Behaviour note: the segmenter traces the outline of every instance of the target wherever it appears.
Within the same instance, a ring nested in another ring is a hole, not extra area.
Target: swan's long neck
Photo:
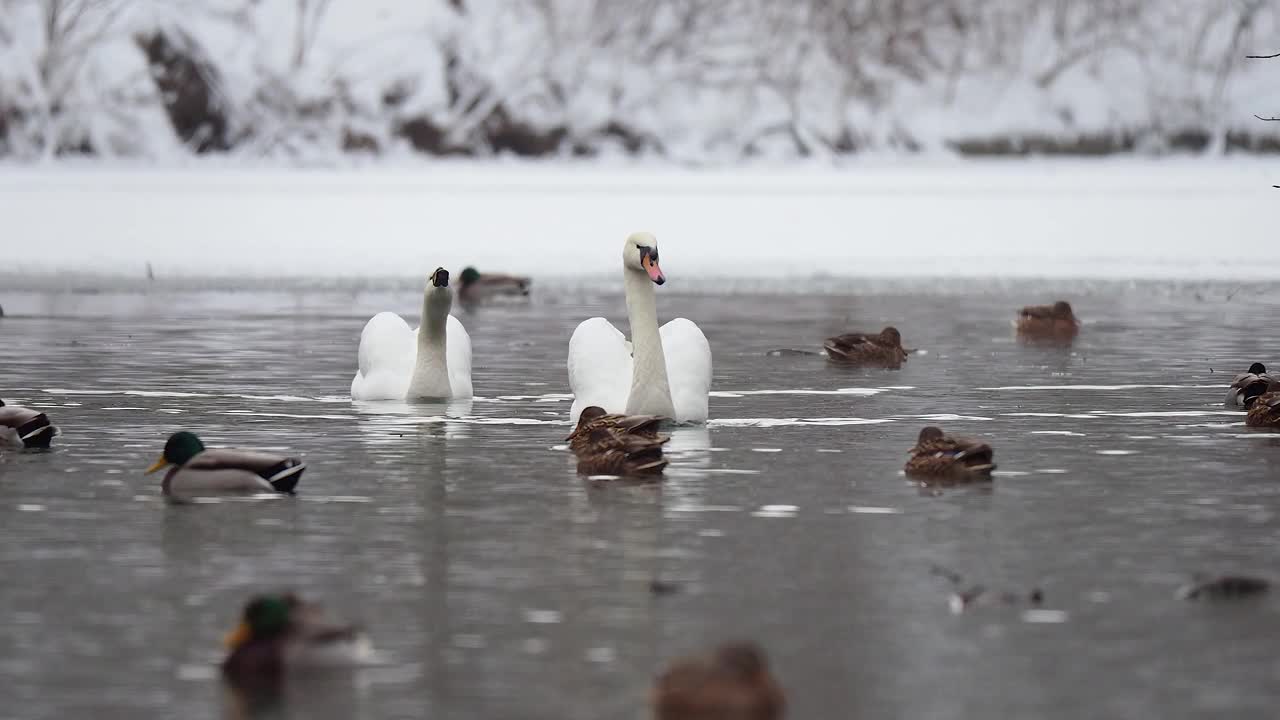
[[[626,410],[627,414],[655,414],[674,418],[675,414],[672,402],[666,363],[657,319],[655,294],[651,280],[642,272],[624,269],[624,282],[633,353],[633,369]]]
[[[431,287],[424,295],[421,324],[418,333],[416,359],[407,397],[411,399],[418,398],[448,398],[452,395],[447,360],[447,324],[452,298],[450,289]]]

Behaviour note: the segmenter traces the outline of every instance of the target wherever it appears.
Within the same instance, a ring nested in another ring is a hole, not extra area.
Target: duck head
[[[1073,311],[1071,305],[1064,301],[1057,301],[1053,306],[1053,313],[1055,317],[1062,318],[1069,318],[1073,317]]]
[[[1260,362],[1256,362],[1251,364],[1247,372],[1250,374],[1261,375],[1267,372],[1265,365]],[[0,401],[0,406],[2,406],[4,402]]]
[[[476,268],[468,266],[461,272],[459,277],[461,288],[464,289],[478,281],[480,278],[480,274]]]
[[[896,346],[901,345],[901,336],[899,331],[893,326],[888,326],[881,331],[880,336],[884,341]]]
[[[195,434],[185,431],[181,431],[173,434],[168,438],[161,456],[146,470],[145,474],[150,474],[171,465],[181,466],[205,449],[203,443]]]
[[[251,640],[277,637],[287,631],[291,625],[294,612],[301,604],[299,598],[292,593],[258,595],[252,598],[244,606],[240,623],[224,639],[224,643],[229,650],[233,651]]]
[[[661,285],[665,283],[665,276],[659,267],[659,253],[656,239],[650,232],[637,232],[629,236],[624,244],[623,255],[624,267],[631,271],[646,273],[654,284]]]

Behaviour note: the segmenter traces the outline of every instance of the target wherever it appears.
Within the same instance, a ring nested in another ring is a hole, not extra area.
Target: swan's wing
[[[625,413],[630,387],[633,361],[628,343],[622,333],[603,317],[594,317],[580,323],[570,339],[567,365],[571,392],[575,395],[570,419],[575,422],[583,408],[594,405],[602,407],[609,413]]]
[[[358,355],[359,368],[352,382],[351,394],[353,399],[362,400],[385,399],[403,399],[408,387],[416,352],[414,333],[400,316],[391,312],[382,312],[370,319],[362,332]]]
[[[451,314],[447,321],[446,331],[447,335],[447,360],[453,398],[470,398],[473,394],[471,375],[472,365],[472,347],[470,337],[462,323]]]
[[[712,357],[709,344],[705,336],[695,323],[685,318],[676,318],[663,325],[660,331],[667,368],[672,399],[678,422],[706,422],[708,415],[708,394],[710,389],[712,373]]]

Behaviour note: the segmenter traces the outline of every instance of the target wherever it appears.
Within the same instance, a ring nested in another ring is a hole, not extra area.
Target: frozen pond
[[[1174,599],[1174,591],[1193,571],[1271,572],[1275,567],[1280,436],[1250,431],[1220,404],[1229,377],[1257,359],[1280,362],[1267,326],[1278,310],[1274,286],[1232,283],[847,283],[846,292],[758,295],[745,280],[721,292],[681,293],[683,257],[674,241],[662,251],[671,282],[659,292],[659,315],[696,318],[710,338],[716,363],[710,427],[677,431],[666,481],[659,488],[598,485],[577,477],[561,442],[567,428],[565,345],[576,321],[599,312],[622,324],[621,296],[539,285],[531,302],[458,313],[474,339],[476,401],[460,405],[353,404],[347,397],[362,322],[382,308],[415,316],[421,291],[314,290],[215,292],[20,292],[0,289],[0,398],[45,408],[66,431],[50,453],[0,453],[0,695],[7,718],[106,716],[351,718],[486,717],[625,719],[641,718],[651,677],[672,655],[729,637],[753,637],[767,648],[797,718],[1264,717],[1280,702],[1274,641],[1265,630],[1280,619],[1275,597],[1214,606]],[[388,665],[293,685],[275,708],[248,707],[216,678],[221,638],[252,591],[292,586],[367,624]],[[141,474],[174,429],[194,428],[212,444],[294,449],[311,464],[295,498],[177,506],[161,502],[156,477]],[[934,493],[908,483],[899,469],[923,424],[989,437],[1000,469],[992,486]],[[815,347],[828,333],[893,323],[909,345],[922,349],[900,372],[835,369],[814,356],[768,356],[770,349]],[[1072,349],[1018,345],[1010,327],[1016,306],[1067,296],[1086,325]],[[993,606],[953,615],[936,564],[997,589],[1043,589],[1047,614]],[[165,246],[122,243],[121,257],[173,262],[211,257],[205,217],[188,217]],[[131,212],[144,238],[169,211],[122,193],[120,209],[96,205],[50,219],[51,233]],[[562,254],[551,217],[516,240],[534,263]],[[389,220],[388,234],[424,243],[405,273],[434,268],[427,209],[420,230]],[[638,219],[620,216],[600,234],[620,239]],[[787,248],[798,236],[761,229],[757,234]],[[675,582],[677,594],[652,596],[652,579]],[[250,229],[223,204],[216,222]],[[290,245],[258,242],[274,263]],[[375,230],[343,255],[384,242]],[[83,241],[86,253],[109,258],[112,248]],[[250,234],[225,237],[225,248],[246,248]],[[689,265],[708,262],[706,251],[691,245]],[[1215,257],[1235,238],[1214,237]]]

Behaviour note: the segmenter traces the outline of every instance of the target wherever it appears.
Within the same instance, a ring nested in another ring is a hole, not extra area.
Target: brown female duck
[[[598,406],[590,406],[582,410],[575,430],[565,438],[569,443],[571,449],[576,453],[587,449],[591,444],[592,433],[599,429],[605,429],[616,435],[629,435],[651,439],[659,438],[658,430],[661,424],[669,419],[655,415],[640,415],[610,414]]]
[[[785,695],[771,673],[763,650],[751,643],[732,643],[723,645],[706,654],[688,657],[675,661],[656,680],[652,695],[654,720],[778,720],[785,715]]]
[[[1080,324],[1074,315],[1071,305],[1064,301],[1058,301],[1052,305],[1030,306],[1023,307],[1020,311],[1016,325],[1018,334],[1023,335],[1056,338],[1072,338],[1078,333]]]
[[[902,346],[901,335],[897,329],[891,326],[885,328],[878,334],[848,333],[828,338],[823,342],[828,359],[838,363],[898,369],[907,358],[907,353]]]
[[[990,474],[996,467],[993,461],[993,450],[989,444],[976,439],[947,435],[938,427],[929,426],[921,430],[916,445],[910,450],[910,457],[903,468],[908,476],[928,476],[948,479],[955,481],[985,480],[990,478]]]
[[[637,435],[621,434],[604,427],[594,429],[585,437],[577,454],[578,461],[577,470],[582,475],[648,476],[661,474],[669,462],[663,454],[663,445],[670,440],[670,436],[645,437]]]
[[[1248,427],[1280,429],[1280,392],[1274,391],[1268,391],[1256,384],[1246,389],[1244,405],[1247,411],[1245,423]]]

